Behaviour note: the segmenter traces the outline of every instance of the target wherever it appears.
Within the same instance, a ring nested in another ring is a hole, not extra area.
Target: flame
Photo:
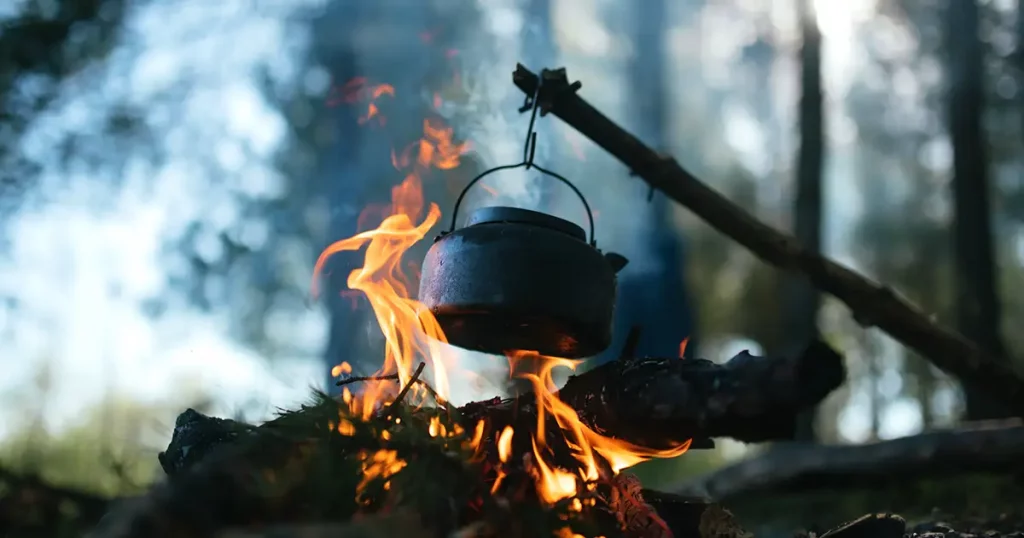
[[[685,338],[680,342],[679,346],[678,357],[683,358],[684,358],[689,338]]]
[[[503,467],[510,460],[512,448],[512,440],[514,433],[514,429],[510,426],[506,426],[498,437],[497,444],[499,459],[501,465],[497,469],[497,474],[491,489],[492,494],[499,491],[503,480],[507,475]]]
[[[331,377],[338,377],[342,375],[352,374],[352,369],[351,365],[347,362],[342,362],[342,363],[333,367],[331,371]]]
[[[413,223],[422,216],[424,204],[422,177],[432,169],[447,170],[459,166],[459,157],[469,150],[469,143],[453,143],[453,129],[433,120],[424,120],[422,138],[402,152],[392,156],[393,166],[406,175],[401,183],[392,189],[390,213],[377,228],[331,244],[322,252],[315,265],[312,293],[315,298],[319,295],[319,283],[326,261],[338,252],[366,249],[363,267],[351,271],[347,280],[347,287],[363,293],[371,306],[386,341],[384,363],[377,376],[396,375],[402,387],[408,383],[417,364],[424,361],[433,371],[432,387],[441,398],[448,399],[448,381],[441,343],[447,341],[437,321],[423,305],[411,297],[409,280],[403,271],[402,255],[431,229],[441,216],[437,204],[431,203],[421,224]],[[360,398],[348,397],[349,410],[367,420],[394,396],[395,383],[369,382]],[[418,385],[411,388],[409,401],[424,400],[423,388]],[[338,376],[352,369],[341,365],[331,372]]]
[[[436,203],[425,204],[422,182],[430,171],[455,169],[471,145],[467,142],[455,142],[453,129],[436,118],[426,118],[420,139],[391,155],[392,164],[404,177],[391,191],[391,201],[379,226],[331,244],[324,250],[315,264],[312,291],[314,297],[319,295],[318,283],[329,258],[339,252],[366,249],[363,266],[349,273],[347,287],[362,293],[370,305],[385,339],[384,362],[374,378],[390,377],[400,382],[377,379],[367,382],[358,396],[344,388],[341,398],[353,415],[367,420],[394,400],[400,387],[408,387],[404,403],[421,406],[432,395],[419,384],[408,386],[419,364],[424,363],[437,399],[449,399],[449,371],[452,361],[442,353],[446,337],[428,308],[412,298],[402,256],[436,224],[441,214]],[[684,453],[689,445],[688,441],[668,450],[649,449],[601,435],[582,422],[573,408],[558,399],[552,371],[559,367],[575,369],[577,361],[539,355],[533,352],[518,351],[508,354],[512,373],[532,382],[536,396],[537,420],[535,431],[529,432],[532,449],[530,464],[539,498],[550,504],[579,495],[581,486],[605,479],[630,466],[653,457],[672,457]],[[360,489],[373,478],[387,479],[406,465],[393,451],[384,450],[362,455],[364,479]],[[547,428],[551,419],[557,424],[578,465],[569,470],[551,462]],[[517,432],[509,425],[495,439],[499,462],[492,490],[497,492],[506,473],[505,466],[513,464],[512,441]],[[365,96],[346,101],[371,100],[366,118],[380,116],[372,101],[384,95],[394,96],[394,88],[386,85],[369,86],[365,81],[355,85]],[[432,437],[445,438],[465,434],[461,427],[448,431],[438,417],[432,417],[426,429]],[[486,424],[480,420],[466,444],[478,454],[485,441]],[[345,362],[331,369],[334,376],[352,373],[352,367]],[[355,429],[349,420],[341,420],[336,429],[349,436]],[[530,364],[529,372],[517,373],[522,364]],[[583,506],[574,499],[573,505]]]
[[[362,479],[357,488],[358,493],[364,491],[369,483],[376,479],[387,479],[401,471],[408,463],[397,456],[397,452],[393,450],[378,450],[371,455],[364,451],[359,454],[359,458],[361,462]],[[384,482],[384,488],[388,489],[390,483]]]
[[[326,105],[331,106],[336,106],[343,103],[350,104],[365,102],[366,110],[358,119],[358,124],[365,124],[375,119],[376,123],[381,126],[386,125],[386,118],[381,114],[378,102],[383,96],[394,97],[395,93],[394,87],[388,84],[374,84],[364,77],[356,77],[339,88],[332,88],[328,95]]]
[[[578,478],[588,483],[609,477],[603,476],[597,455],[605,462],[613,475],[640,462],[653,458],[668,458],[680,455],[688,449],[690,444],[688,440],[670,449],[660,450],[643,447],[621,440],[599,434],[582,422],[574,409],[557,398],[552,372],[559,367],[575,370],[580,361],[544,356],[528,351],[519,351],[508,354],[511,369],[515,371],[520,364],[528,363],[535,371],[518,375],[532,383],[537,401],[538,416],[534,438],[533,453],[536,463],[538,492],[543,500],[554,502],[578,495]],[[574,456],[580,465],[577,473],[553,467],[545,463],[545,430],[549,414],[555,420],[569,444],[574,450]]]

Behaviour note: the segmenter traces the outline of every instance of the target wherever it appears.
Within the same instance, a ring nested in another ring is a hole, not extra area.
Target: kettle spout
[[[627,258],[619,254],[611,252],[603,254],[606,260],[614,273],[618,273],[620,271],[629,263]]]

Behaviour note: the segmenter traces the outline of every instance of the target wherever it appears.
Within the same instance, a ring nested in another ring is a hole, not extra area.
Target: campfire
[[[722,364],[696,358],[632,356],[633,331],[618,359],[576,374],[580,358],[608,346],[615,277],[625,258],[597,250],[593,232],[549,215],[515,208],[483,208],[472,214],[468,227],[441,233],[428,253],[421,276],[402,257],[440,222],[441,208],[425,199],[424,181],[458,169],[471,147],[435,114],[423,119],[420,140],[392,151],[391,162],[402,181],[392,189],[390,205],[367,208],[359,222],[380,222],[325,249],[315,265],[312,292],[316,297],[328,259],[340,252],[363,251],[363,264],[348,274],[346,292],[365,295],[385,340],[382,365],[374,375],[359,378],[347,362],[332,368],[342,392],[337,398],[317,393],[312,402],[258,426],[205,416],[189,408],[177,418],[171,443],[158,459],[169,478],[135,501],[113,510],[96,532],[103,538],[215,537],[259,536],[258,531],[320,536],[380,535],[528,538],[742,536],[730,514],[701,495],[677,495],[646,489],[626,470],[647,459],[677,457],[689,449],[713,447],[712,438],[727,437],[749,443],[793,438],[797,416],[819,403],[846,379],[842,357],[826,344],[812,341],[800,355],[761,358],[743,352]],[[505,355],[509,376],[533,387],[532,391],[456,406],[451,401],[452,387],[474,382],[476,373],[459,365],[453,345]],[[542,257],[527,248],[509,248],[502,257],[475,253],[483,274],[462,270],[439,275],[439,267],[460,266],[449,257],[476,229],[479,237],[504,240],[515,233],[508,223],[554,238]],[[345,85],[335,101],[365,107],[360,123],[386,128],[387,108],[381,100],[396,96],[396,88],[360,79]],[[482,321],[480,309],[453,307],[444,285],[459,286],[474,278],[468,294],[496,285],[509,299],[487,311],[494,314],[510,303],[514,307]],[[530,167],[573,186],[565,179],[532,163],[533,136],[528,134],[523,163],[496,168]],[[551,272],[578,254],[586,274]],[[528,291],[537,276],[549,277],[542,292],[515,295],[501,285]],[[538,90],[528,100],[532,126],[540,106]],[[574,373],[560,388],[553,379],[558,369]]]
[[[533,424],[501,424],[483,417],[468,425],[453,421],[448,403],[451,381],[465,374],[458,365],[441,325],[429,308],[414,297],[415,279],[403,271],[403,255],[437,224],[442,214],[437,203],[426,203],[423,191],[424,175],[432,169],[449,170],[460,166],[460,158],[472,145],[455,141],[453,129],[434,119],[424,120],[423,138],[402,151],[393,151],[392,164],[404,178],[393,190],[388,213],[378,227],[332,244],[320,256],[315,267],[313,294],[319,293],[317,282],[326,262],[334,253],[365,249],[364,264],[348,275],[347,287],[365,294],[385,339],[383,366],[374,376],[357,380],[363,385],[356,392],[345,385],[341,398],[345,405],[335,427],[343,436],[355,433],[354,421],[379,421],[382,441],[394,438],[398,429],[425,427],[431,437],[448,438],[447,442],[471,453],[470,459],[483,462],[490,495],[535,499],[549,507],[563,505],[578,513],[598,504],[600,484],[613,484],[615,476],[624,469],[651,458],[680,456],[691,444],[686,439],[663,448],[645,447],[597,432],[579,419],[578,412],[558,398],[552,372],[560,367],[573,371],[580,361],[542,355],[532,350],[506,350],[510,376],[530,382],[534,390]],[[384,448],[362,456],[366,462],[360,495],[372,480],[382,480],[384,491],[392,488],[391,478],[408,464],[392,450]],[[365,89],[369,100],[363,122],[373,118],[384,121],[376,99],[394,95],[393,87],[382,85]],[[403,424],[401,414],[391,412],[398,404],[429,419]],[[344,362],[333,368],[332,375],[341,376],[351,373],[352,367]]]

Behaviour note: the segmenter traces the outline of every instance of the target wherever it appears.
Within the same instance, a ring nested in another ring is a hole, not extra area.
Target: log
[[[1024,416],[1024,380],[1006,358],[988,353],[961,335],[935,323],[889,288],[873,282],[857,273],[805,248],[796,239],[765,224],[699,180],[670,157],[658,154],[608,118],[575,93],[581,84],[569,83],[564,69],[544,70],[541,74],[543,81],[537,100],[542,114],[552,113],[628,166],[632,173],[688,209],[715,229],[747,248],[762,260],[780,269],[802,275],[820,290],[837,298],[849,307],[855,319],[862,325],[877,327],[963,382],[997,398],[1016,416]],[[527,96],[534,96],[542,78],[518,64],[512,80]]]
[[[687,495],[706,495],[719,501],[745,494],[769,490],[775,493],[786,491],[805,491],[823,488],[880,487],[900,481],[961,473],[1008,473],[1024,471],[1021,455],[1024,451],[1024,424],[1017,420],[980,423],[964,428],[930,432],[898,439],[856,446],[784,445],[770,449],[767,453],[683,483],[668,490]]]
[[[801,355],[790,357],[756,357],[744,351],[723,364],[701,359],[640,359],[612,361],[569,379],[556,396],[576,411],[581,420],[597,432],[644,446],[663,447],[691,438],[726,437],[750,443],[793,438],[795,431],[796,415],[820,402],[845,380],[845,372],[842,357],[826,344],[814,341]],[[482,418],[497,432],[507,424],[531,427],[536,416],[533,393],[527,393],[516,399],[469,404],[459,410],[472,423]]]
[[[815,341],[799,355],[791,357],[757,357],[743,351],[722,365],[703,359],[622,359],[610,362],[570,378],[556,396],[575,410],[582,421],[596,431],[641,445],[654,447],[671,445],[692,438],[728,437],[749,443],[793,438],[796,414],[816,405],[845,380],[843,358],[825,343]],[[170,446],[158,456],[167,475],[176,475],[202,460],[221,445],[228,444],[253,427],[230,420],[207,417],[189,408],[178,417]],[[490,437],[509,424],[532,431],[536,423],[535,394],[529,392],[514,398],[473,402],[458,409],[465,428],[472,430],[480,419],[487,423]],[[529,436],[517,436],[524,444],[522,452],[529,452]]]
[[[842,358],[826,344],[818,342],[796,357],[774,358],[756,357],[744,352],[721,365],[701,359],[635,359],[614,361],[571,378],[556,396],[579,412],[580,418],[596,430],[646,446],[673,445],[692,437],[728,436],[751,442],[792,436],[796,413],[817,403],[842,383],[845,375]],[[344,459],[323,451],[344,449],[339,445],[308,443],[274,433],[274,428],[259,436],[269,425],[256,428],[229,420],[208,417],[188,409],[177,420],[170,445],[159,457],[162,466],[171,479],[154,487],[144,497],[127,502],[101,524],[95,536],[106,538],[165,538],[213,536],[221,529],[260,522],[278,524],[302,521],[303,510],[316,508],[303,504],[302,490],[313,476],[334,476],[328,465],[345,466]],[[517,398],[467,404],[458,413],[469,432],[484,418],[491,442],[486,443],[488,457],[495,456],[494,436],[506,425],[515,424],[517,431],[532,431],[536,426],[536,396],[530,392]],[[513,454],[531,454],[529,435],[514,436]],[[568,445],[554,433],[548,435],[549,446],[564,453]],[[269,475],[276,477],[269,483],[256,487],[255,477]],[[512,462],[525,460],[513,455]],[[258,439],[259,443],[241,441]]]

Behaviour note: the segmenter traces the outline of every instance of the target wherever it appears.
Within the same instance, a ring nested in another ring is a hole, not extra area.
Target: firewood
[[[701,359],[655,358],[612,361],[569,379],[557,394],[558,398],[576,410],[581,420],[596,431],[643,446],[662,447],[694,437],[728,437],[749,443],[793,438],[797,414],[816,405],[844,381],[845,373],[842,357],[826,344],[816,341],[800,355],[789,357],[757,357],[744,351],[723,364]],[[532,392],[513,399],[470,404],[459,410],[470,422],[483,418],[498,432],[506,425],[531,428],[536,416]]]
[[[729,499],[742,494],[763,491],[780,492],[832,487],[882,487],[895,481],[974,472],[1008,473],[1024,471],[1021,455],[1024,451],[1024,424],[1017,420],[974,424],[963,428],[930,432],[893,440],[853,446],[784,445],[771,449],[766,453],[668,489],[688,495],[707,495],[717,500]]]
[[[855,319],[864,326],[876,326],[929,360],[938,367],[1000,400],[1013,413],[1024,417],[1024,377],[1014,370],[1007,358],[992,355],[959,334],[935,323],[889,288],[874,282],[843,266],[802,246],[796,239],[765,224],[698,179],[673,159],[655,152],[600,112],[577,94],[580,83],[569,83],[564,69],[542,71],[540,77],[518,64],[512,80],[527,96],[534,96],[543,78],[538,101],[542,112],[555,115],[626,165],[632,173],[688,209],[715,229],[747,248],[765,262],[781,269],[802,275],[820,290],[837,298],[849,307]]]

